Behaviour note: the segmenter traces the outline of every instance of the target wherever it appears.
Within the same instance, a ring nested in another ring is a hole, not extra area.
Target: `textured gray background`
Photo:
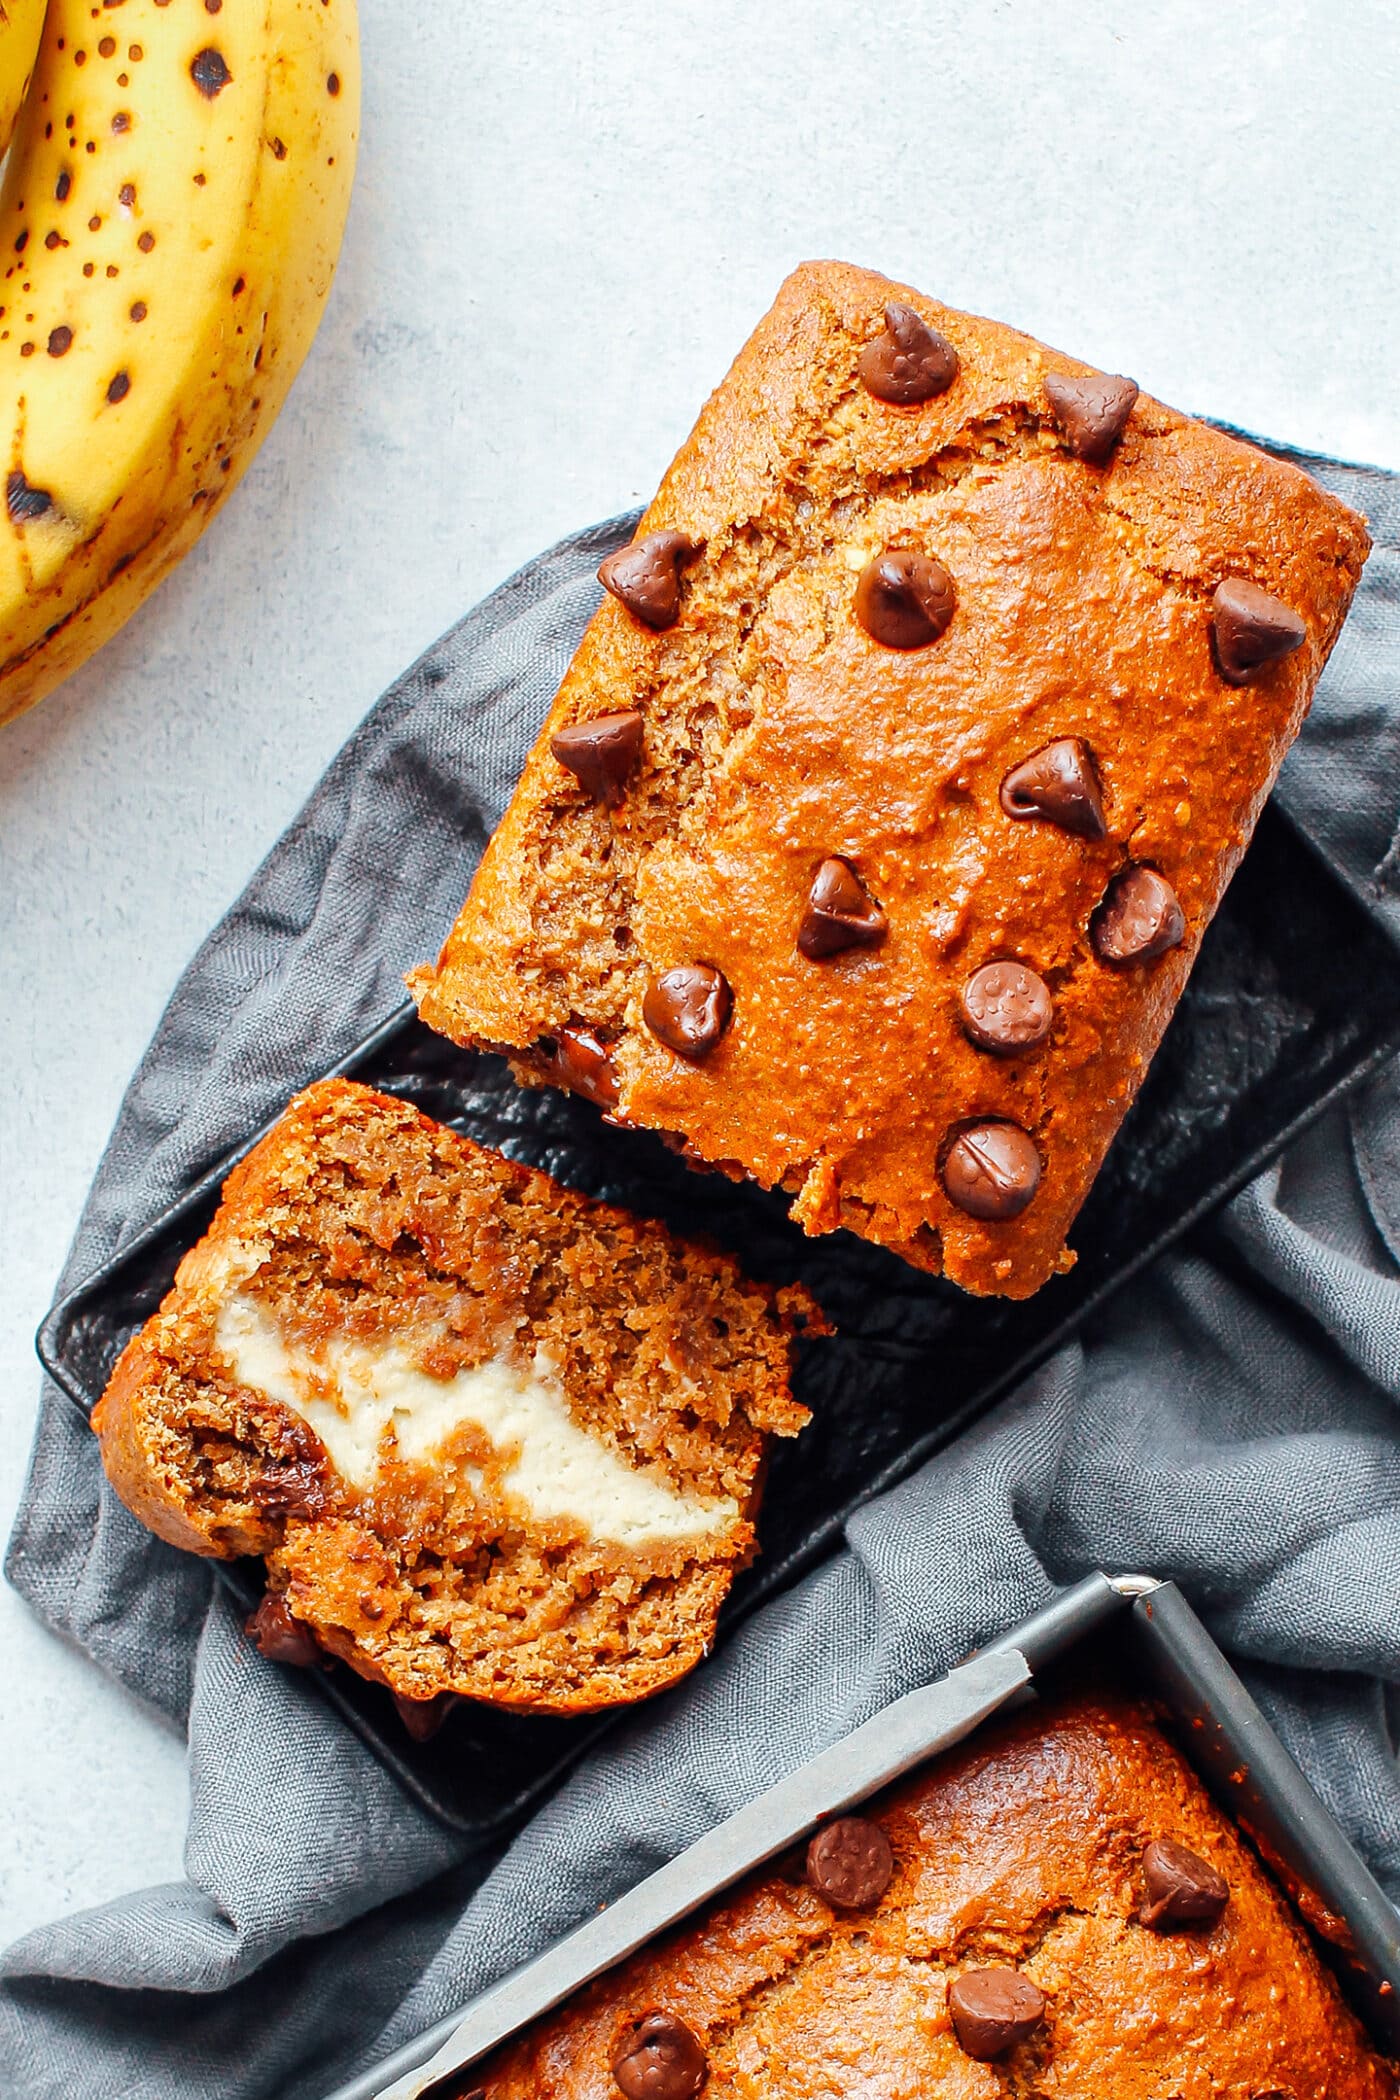
[[[30,1434],[30,1342],[120,1094],[178,971],[380,688],[468,604],[540,545],[647,494],[700,402],[792,261],[821,252],[874,264],[1136,376],[1165,398],[1302,444],[1400,467],[1400,397],[1392,386],[1400,304],[1392,231],[1400,219],[1400,27],[1389,5],[1213,5],[1036,7],[1027,0],[857,9],[833,4],[494,5],[364,0],[366,131],[349,241],[326,324],[287,412],[233,504],[180,574],[84,675],[0,741],[0,1395],[0,1531],[8,1528]],[[182,1745],[34,1626],[14,1596],[0,1590],[0,1941],[57,1912],[179,1874],[185,1788]]]

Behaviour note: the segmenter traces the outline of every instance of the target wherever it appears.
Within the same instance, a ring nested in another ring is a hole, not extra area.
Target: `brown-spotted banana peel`
[[[348,207],[358,130],[359,78],[355,0],[52,0],[0,195],[0,459],[0,724],[33,705],[113,633],[186,552],[242,473],[275,417],[315,332],[330,286]]]

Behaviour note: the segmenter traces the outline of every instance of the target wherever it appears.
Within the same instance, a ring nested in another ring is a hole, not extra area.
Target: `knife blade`
[[[905,1695],[755,1798],[562,1940],[476,1998],[459,2019],[432,2030],[362,2079],[342,2089],[332,2100],[416,2100],[445,2076],[467,2068],[636,1949],[793,1844],[826,1816],[851,1808],[935,1753],[956,1744],[1030,1682],[1031,1668],[1021,1651],[979,1654],[937,1682]]]

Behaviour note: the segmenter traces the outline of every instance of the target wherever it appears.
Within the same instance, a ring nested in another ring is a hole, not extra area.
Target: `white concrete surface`
[[[30,1343],[126,1079],[181,968],[382,686],[456,615],[538,547],[649,492],[698,405],[793,261],[817,253],[869,262],[1134,376],[1163,397],[1300,443],[1400,466],[1400,275],[1394,265],[1400,213],[1400,18],[1390,0],[1084,0],[1056,9],[1027,0],[704,0],[577,0],[362,0],[367,110],[357,196],[333,304],[289,407],[240,492],[178,575],[69,687],[0,738],[0,1523],[6,1528],[22,1483],[37,1384]],[[181,1744],[51,1638],[6,1591],[0,1616],[0,1942],[46,1917],[179,1872],[184,1802]]]

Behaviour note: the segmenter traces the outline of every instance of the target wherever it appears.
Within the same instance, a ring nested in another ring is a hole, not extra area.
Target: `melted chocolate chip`
[[[393,1693],[393,1701],[403,1727],[412,1740],[417,1743],[424,1743],[432,1739],[441,1729],[453,1708],[458,1704],[458,1695],[447,1692],[424,1699],[411,1699],[397,1693]]]
[[[206,47],[198,52],[190,64],[190,74],[200,93],[212,101],[232,81],[232,75],[221,52],[216,47]]]
[[[557,761],[575,776],[588,795],[595,801],[613,806],[621,800],[623,787],[634,768],[641,753],[643,737],[643,717],[636,710],[602,715],[568,726],[551,737],[550,748]]]
[[[1227,1881],[1211,1864],[1180,1843],[1169,1839],[1150,1842],[1142,1855],[1146,1901],[1139,1914],[1141,1923],[1159,1932],[1186,1926],[1214,1927],[1230,1899]]]
[[[1089,745],[1079,738],[1061,738],[1043,746],[1007,773],[1000,787],[1001,807],[1013,819],[1041,818],[1073,834],[1096,840],[1107,835],[1102,795]]]
[[[7,508],[10,519],[17,524],[32,522],[46,515],[53,508],[53,499],[49,492],[29,484],[21,470],[15,469],[9,473],[6,486]]]
[[[921,647],[938,639],[949,625],[957,603],[952,579],[940,563],[911,549],[887,549],[865,565],[857,584],[853,607],[856,620],[874,640],[884,646],[905,651]]]
[[[709,2070],[705,2050],[697,2037],[681,2018],[659,2009],[646,2013],[624,2037],[612,2061],[613,2078],[628,2100],[694,2100],[705,2082]]]
[[[322,1660],[322,1651],[312,1631],[295,1618],[282,1595],[267,1593],[245,1624],[245,1631],[264,1657],[284,1664],[309,1668]]]
[[[859,376],[867,391],[881,401],[897,405],[915,404],[942,394],[950,387],[959,370],[959,358],[951,342],[929,326],[915,310],[902,302],[892,302],[884,309],[885,329],[862,350],[858,365]]]
[[[814,877],[797,939],[798,948],[808,959],[819,960],[854,947],[871,948],[885,941],[889,922],[848,863],[837,856],[822,861]]]
[[[894,1867],[892,1851],[884,1832],[876,1822],[857,1816],[845,1816],[826,1825],[812,1837],[807,1850],[805,1872],[808,1885],[836,1908],[861,1909],[875,1905],[890,1884]]]
[[[324,1458],[301,1457],[279,1464],[253,1477],[249,1485],[251,1497],[266,1515],[312,1518],[322,1515],[327,1507],[326,1481],[324,1475]]]
[[[700,545],[675,530],[657,531],[605,558],[597,572],[599,582],[641,622],[657,632],[673,625],[680,614],[680,568],[701,551]]]
[[[948,1150],[942,1169],[943,1186],[951,1202],[966,1214],[979,1220],[1002,1221],[1013,1219],[1026,1209],[1037,1193],[1042,1174],[1041,1156],[1033,1138],[1017,1125],[1003,1121],[988,1121],[968,1126],[959,1133]]]
[[[716,1047],[728,1027],[732,1011],[732,992],[722,973],[708,964],[692,964],[669,969],[649,985],[643,1001],[643,1018],[651,1034],[677,1054],[693,1062],[703,1061]]]
[[[1046,394],[1069,449],[1079,458],[1092,465],[1103,465],[1117,446],[1139,393],[1136,383],[1126,377],[1098,375],[1078,379],[1050,373],[1045,380]]]
[[[570,1023],[553,1038],[554,1047],[548,1058],[551,1075],[557,1083],[606,1109],[616,1107],[619,1092],[618,1077],[607,1046],[596,1033],[585,1025]]]
[[[955,2038],[965,2054],[979,2062],[995,2061],[1032,2036],[1043,2022],[1046,2006],[1044,1995],[1031,1979],[1014,1970],[1002,1966],[964,1972],[948,1988],[948,2005]]]
[[[1301,647],[1308,632],[1301,617],[1281,600],[1246,579],[1230,578],[1218,585],[1212,600],[1213,639],[1217,664],[1223,678],[1233,686],[1251,683],[1276,662]]]
[[[1171,885],[1154,868],[1134,863],[1123,868],[1112,880],[1090,922],[1092,947],[1102,961],[1114,965],[1149,962],[1158,958],[1183,941],[1186,929],[1184,915]]]
[[[997,961],[982,966],[965,982],[960,999],[961,1016],[966,1033],[978,1047],[999,1055],[1011,1055],[1039,1045],[1050,1032],[1054,1011],[1051,995],[1043,980],[1027,966],[1015,961]]]

